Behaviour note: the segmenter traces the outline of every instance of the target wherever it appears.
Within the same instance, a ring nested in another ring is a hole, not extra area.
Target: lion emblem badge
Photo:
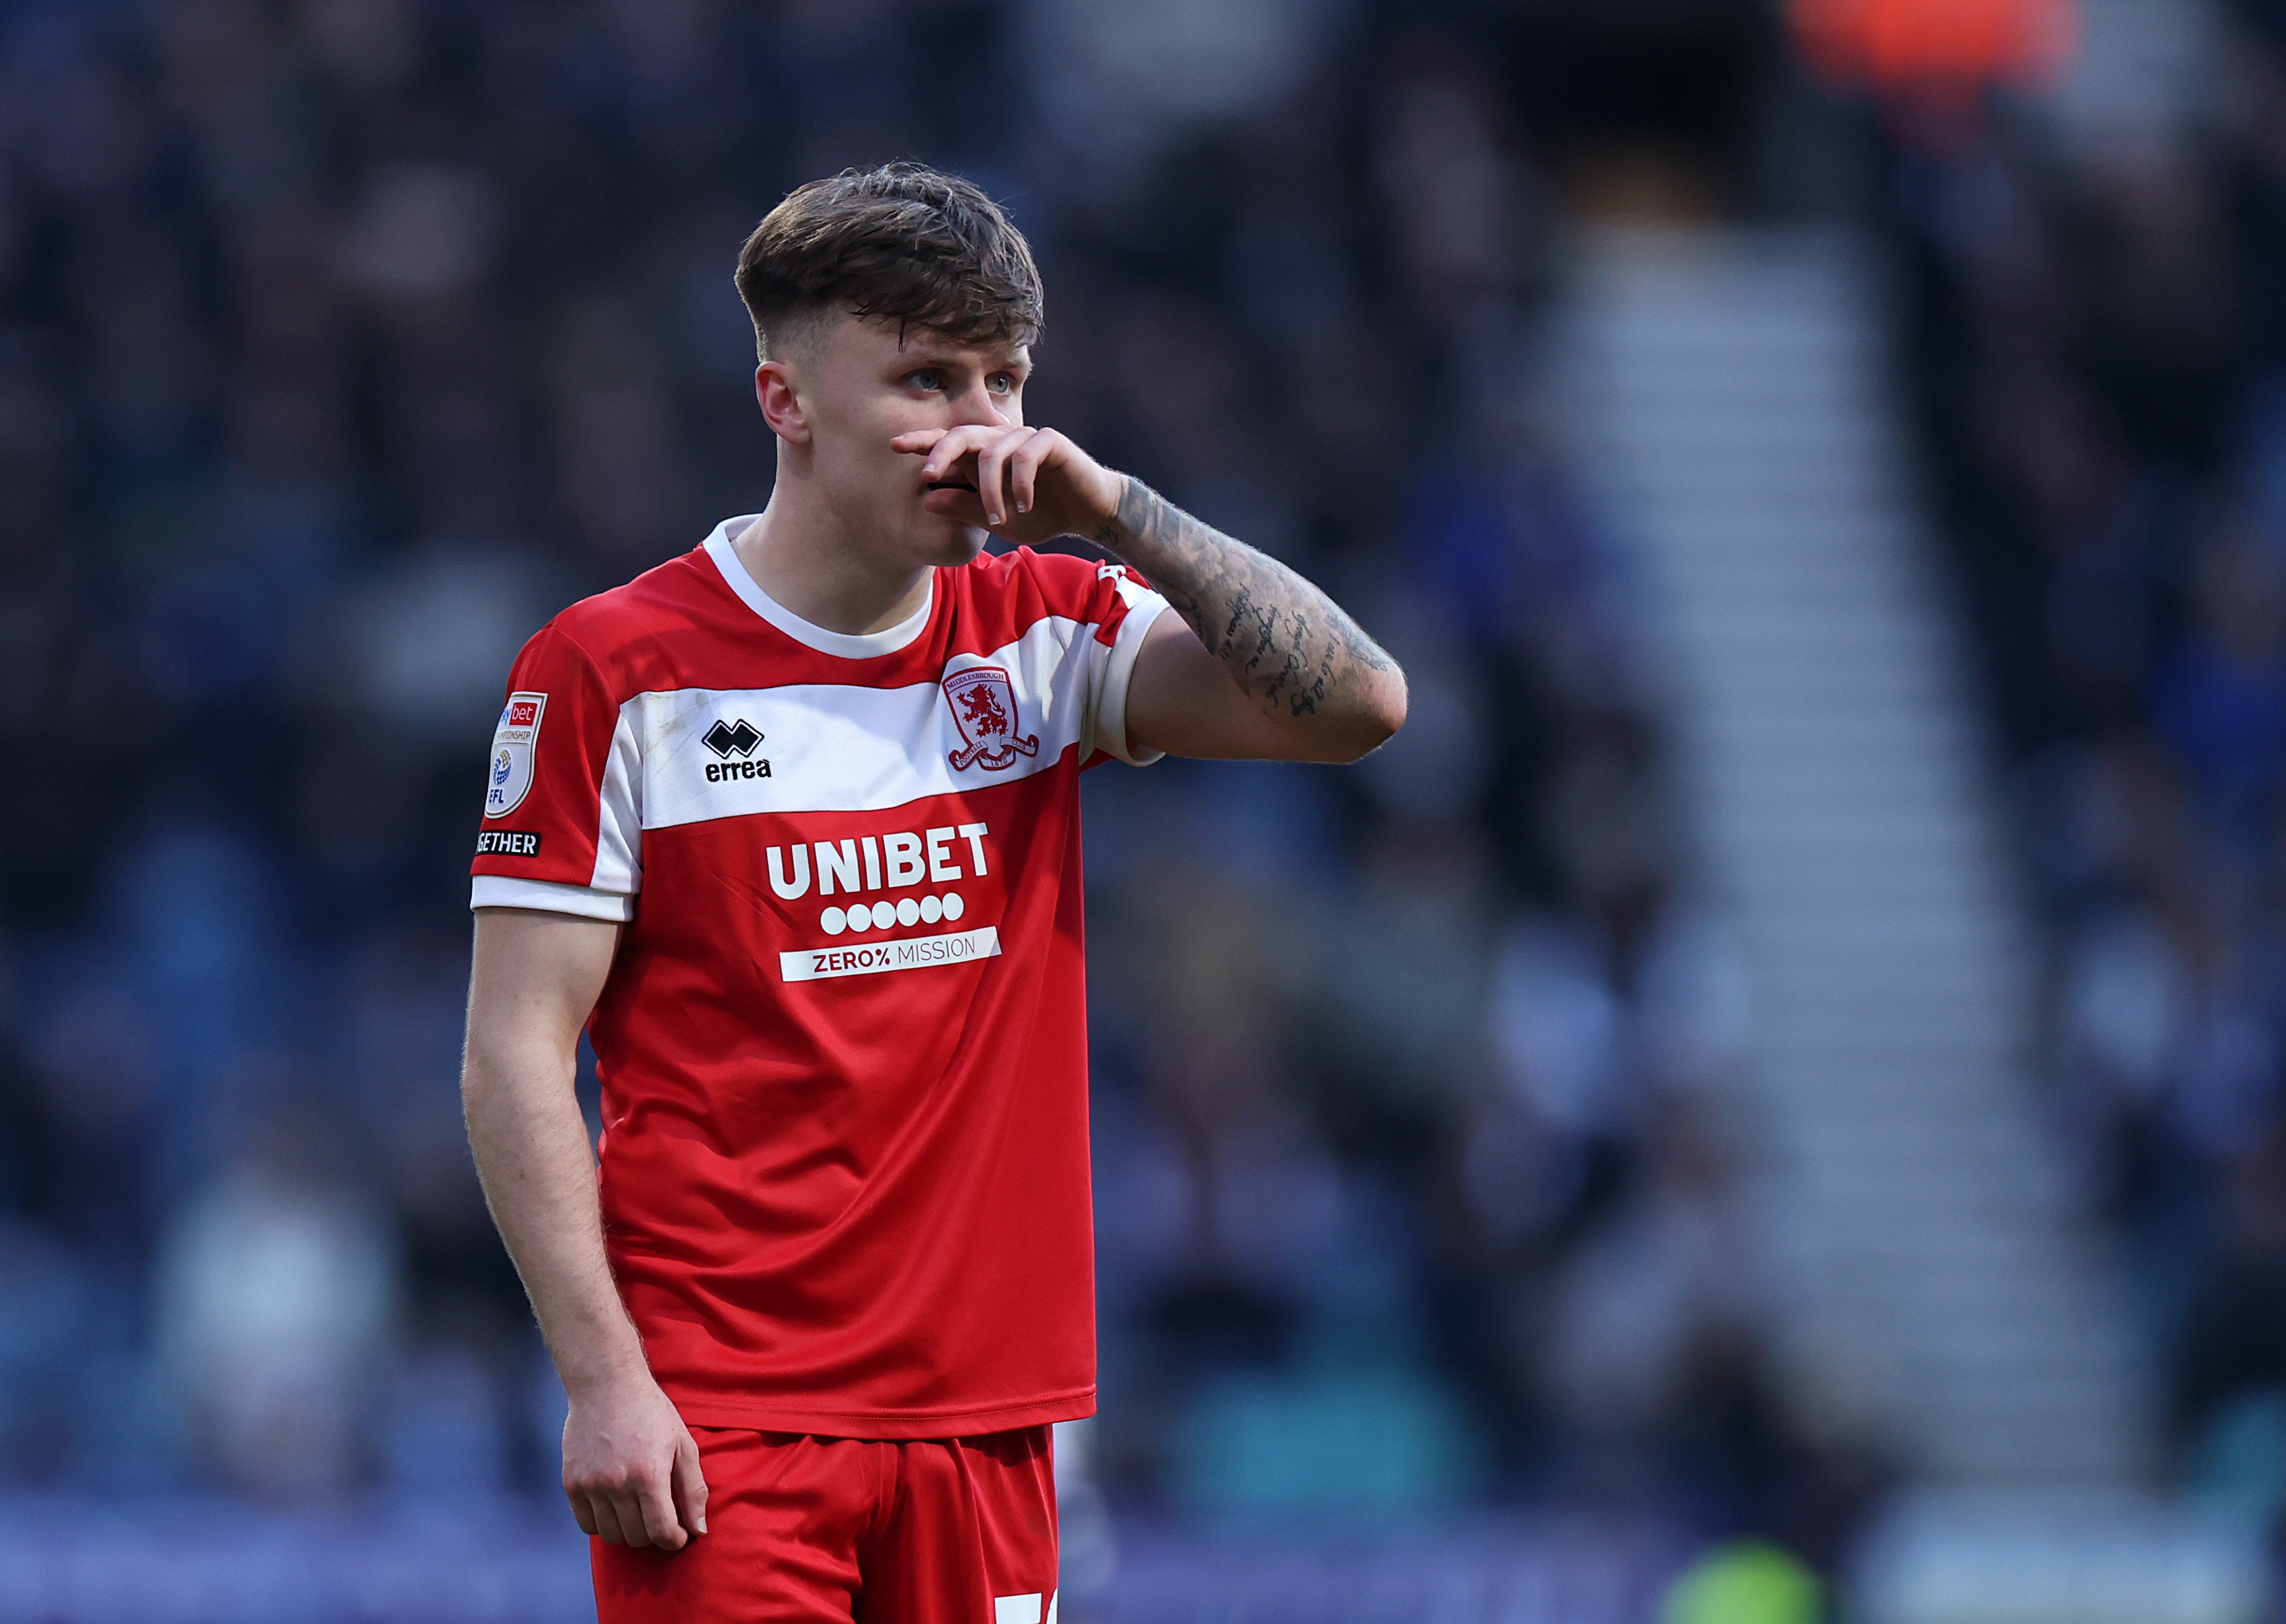
[[[950,763],[956,771],[979,765],[990,771],[1006,769],[1021,756],[1037,755],[1038,737],[1019,735],[1017,702],[1008,673],[997,666],[974,666],[949,674],[942,679],[942,687],[965,747],[949,753]]]

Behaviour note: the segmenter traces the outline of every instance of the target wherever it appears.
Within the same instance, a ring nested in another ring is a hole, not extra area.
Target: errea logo
[[[736,755],[747,757],[764,737],[742,718],[730,723],[718,719],[701,741],[718,756]]]
[[[765,737],[743,718],[727,721],[719,718],[701,738],[702,744],[721,760],[706,764],[705,776],[709,783],[773,777],[769,758],[747,759]]]

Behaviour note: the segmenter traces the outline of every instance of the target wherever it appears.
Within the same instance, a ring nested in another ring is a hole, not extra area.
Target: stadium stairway
[[[2101,1246],[2073,1212],[2053,1145],[2031,1100],[2035,966],[1962,646],[1923,533],[1883,331],[1874,263],[1839,231],[1625,227],[1587,238],[1571,307],[1559,324],[1569,430],[1641,557],[1661,627],[1685,826],[1712,901],[1729,913],[1752,977],[1755,1035],[1738,1098],[1777,1290],[1781,1360],[1817,1405],[1879,1424],[1925,1488],[2125,1490],[2146,1478],[2150,1411],[2135,1337]]]

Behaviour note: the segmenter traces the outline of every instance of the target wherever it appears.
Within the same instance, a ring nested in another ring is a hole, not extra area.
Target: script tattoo
[[[1186,514],[1137,478],[1128,476],[1115,513],[1091,538],[1139,567],[1247,692],[1297,719],[1341,704],[1365,672],[1388,673],[1395,665],[1353,621],[1315,587],[1273,559]]]

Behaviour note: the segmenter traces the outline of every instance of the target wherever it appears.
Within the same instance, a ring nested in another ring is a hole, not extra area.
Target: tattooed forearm
[[[1294,719],[1347,720],[1387,703],[1392,684],[1401,697],[1401,679],[1394,662],[1327,595],[1284,564],[1190,516],[1132,477],[1126,477],[1116,511],[1091,538],[1140,569],[1246,692],[1273,713]]]

